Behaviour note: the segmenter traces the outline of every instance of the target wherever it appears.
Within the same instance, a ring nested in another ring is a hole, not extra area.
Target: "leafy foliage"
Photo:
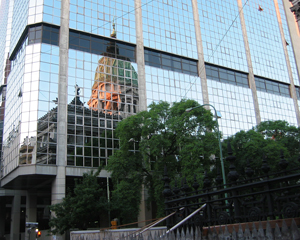
[[[108,162],[107,170],[111,172],[111,176],[115,186],[111,199],[113,207],[118,210],[119,216],[123,222],[135,221],[139,212],[139,207],[141,199],[141,189],[143,184],[148,191],[149,196],[148,200],[156,210],[157,215],[163,215],[163,202],[162,195],[163,183],[161,180],[165,164],[168,169],[169,174],[174,181],[179,178],[181,174],[186,177],[188,182],[192,183],[195,173],[200,180],[205,168],[209,168],[210,162],[209,157],[213,154],[218,154],[219,152],[215,121],[210,111],[202,107],[196,108],[190,112],[185,111],[189,108],[199,106],[198,103],[192,100],[183,100],[172,105],[166,102],[152,103],[149,107],[149,111],[144,111],[123,120],[119,123],[115,132],[120,140],[120,150],[116,151]]]
[[[94,174],[92,170],[90,173],[84,173],[82,181],[75,183],[74,193],[68,193],[61,203],[55,204],[50,206],[50,211],[55,213],[51,217],[49,224],[51,228],[50,232],[53,234],[62,234],[71,228],[85,229],[92,223],[99,221],[100,215],[105,211],[109,210],[109,205],[106,198],[106,195],[100,187],[97,181],[97,177],[100,172],[100,167]]]
[[[268,163],[272,171],[280,170],[278,164],[279,163],[282,150],[285,158],[289,160],[289,168],[292,168],[297,165],[297,160],[299,156],[299,147],[300,129],[297,127],[289,125],[286,121],[277,120],[279,121],[266,121],[261,123],[249,131],[241,131],[224,141],[223,147],[223,151],[226,155],[227,151],[226,146],[227,141],[230,141],[237,160],[235,163],[237,170],[242,178],[248,161],[251,162],[250,166],[257,174],[262,173],[260,168],[261,168],[263,156],[265,156]]]

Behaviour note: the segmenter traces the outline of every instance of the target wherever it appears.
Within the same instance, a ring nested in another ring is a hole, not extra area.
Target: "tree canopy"
[[[149,197],[148,199],[158,216],[163,215],[164,211],[162,195],[163,185],[162,178],[164,166],[167,166],[169,175],[173,181],[181,177],[186,177],[187,181],[191,183],[195,174],[199,180],[205,169],[210,166],[210,158],[212,154],[218,155],[219,151],[216,129],[216,124],[210,111],[202,107],[196,108],[190,112],[185,111],[189,108],[199,106],[198,102],[191,100],[183,100],[179,102],[171,104],[162,101],[149,105],[149,110],[138,113],[123,120],[119,123],[115,131],[120,141],[120,149],[114,152],[108,162],[107,170],[111,172],[111,176],[114,184],[114,188],[111,199],[113,208],[117,210],[119,216],[112,216],[120,218],[125,222],[134,222],[138,216],[141,197],[142,184],[148,189]]]
[[[107,212],[109,208],[109,204],[107,201],[106,194],[100,186],[97,180],[97,176],[98,176],[100,172],[100,167],[96,172],[84,173],[81,181],[76,182],[75,187],[73,192],[69,192],[66,196],[61,203],[55,204],[50,206],[50,210],[56,214],[52,215],[49,224],[51,228],[50,232],[55,235],[56,233],[62,234],[66,231],[72,228],[85,229],[88,227],[93,226],[95,222],[98,222],[97,226],[99,227],[99,223],[100,215]]]
[[[277,120],[279,121],[265,121],[254,127],[250,130],[246,131],[243,130],[238,132],[224,141],[223,148],[223,152],[227,153],[226,146],[227,141],[230,141],[234,154],[237,159],[235,163],[237,170],[242,177],[246,166],[249,163],[252,169],[258,173],[260,172],[263,156],[265,158],[272,170],[280,170],[277,162],[280,162],[281,150],[286,160],[289,160],[289,169],[297,165],[297,160],[299,156],[299,152],[300,128],[291,125],[285,121]]]

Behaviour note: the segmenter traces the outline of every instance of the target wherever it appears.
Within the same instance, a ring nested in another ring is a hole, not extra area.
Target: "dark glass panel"
[[[90,40],[90,36],[89,35],[81,34],[80,33],[80,37],[81,39]]]
[[[181,62],[173,61],[172,60],[173,67],[179,69],[181,69]]]
[[[51,31],[51,27],[46,25],[44,25],[43,28],[44,31],[49,31],[50,32]]]
[[[188,63],[184,63],[183,61],[182,66],[183,70],[190,72],[189,71],[189,64]]]
[[[216,79],[219,80],[219,72],[215,70],[213,70],[211,71],[212,75],[210,75],[214,78],[212,79]]]
[[[226,71],[222,70],[219,71],[220,77],[220,79],[224,80],[222,79],[227,80],[228,80],[227,74]]]
[[[39,31],[36,31],[36,38],[39,39],[41,38],[41,30],[37,30]]]
[[[50,30],[47,30],[47,28],[43,27],[43,39],[51,39],[51,34]]]
[[[161,56],[162,55],[158,52],[153,51],[153,53],[152,51],[150,55],[154,56],[152,57],[160,58]]]
[[[152,62],[149,62],[150,67],[151,66],[160,68],[162,66],[158,63]]]
[[[170,59],[162,58],[162,65],[167,66],[171,68],[171,60]]]
[[[273,84],[273,88],[272,88],[274,92],[279,93],[279,88],[278,84],[274,84],[273,82],[272,86]]]
[[[280,92],[281,94],[286,96],[290,96],[289,87],[284,85],[280,86]],[[296,90],[297,92],[297,89]]]
[[[92,166],[91,163],[91,157],[85,157],[85,166],[87,166],[91,167]]]
[[[163,66],[163,69],[170,70],[172,71],[174,69],[172,67],[168,66]],[[174,71],[176,71],[175,69]],[[178,71],[178,70],[177,69],[177,71]],[[179,72],[180,72],[180,71],[179,70]]]
[[[52,30],[51,28],[52,32],[57,33],[59,33],[59,28],[52,28]]]
[[[50,44],[52,43],[50,39],[43,39],[43,43]]]
[[[103,53],[105,50],[104,45],[100,43],[93,41],[91,41],[91,48],[94,50],[92,51],[96,53],[100,54],[98,53]]]
[[[99,163],[99,158],[93,158],[93,167],[99,167],[100,166]]]
[[[29,42],[35,40],[35,33],[34,29],[30,29],[29,31],[28,38]]]
[[[80,47],[86,48],[90,48],[90,41],[85,39],[80,39]]]
[[[161,65],[161,60],[159,56],[153,55],[149,55],[149,62],[158,66],[158,67],[162,67],[161,66],[160,63]]]
[[[266,83],[262,80],[256,80],[256,87],[262,90],[265,90],[266,89],[265,84]]]
[[[227,77],[229,81],[235,82],[236,81],[242,83],[241,77],[238,81],[238,77],[236,80],[235,77],[233,74],[228,74]]]
[[[148,55],[145,51],[144,60],[145,58],[145,63],[149,63],[149,53]]]
[[[163,53],[161,53],[162,58],[169,59],[171,60],[173,58],[171,56]]]
[[[51,32],[51,40],[53,41],[57,41],[58,43],[59,38],[59,34],[55,32]]]
[[[190,64],[190,61],[186,59],[182,59],[182,62],[188,64]]]
[[[206,66],[206,75],[209,76],[207,77],[212,76],[212,71],[210,67]]]
[[[195,74],[193,75],[198,75],[197,66],[191,65],[190,66],[191,73]]]

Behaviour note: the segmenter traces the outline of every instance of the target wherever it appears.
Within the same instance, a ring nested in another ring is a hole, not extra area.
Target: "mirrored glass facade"
[[[56,25],[60,25],[61,7],[61,0],[38,0],[41,2],[42,6],[42,21],[47,23],[51,23]],[[35,9],[35,11],[39,11],[39,9]],[[34,12],[34,9],[32,9],[32,12]],[[30,8],[29,10],[31,10]]]
[[[286,17],[284,8],[283,3],[282,1],[278,1],[278,9],[280,12],[280,18],[281,18],[284,35],[285,43],[287,47],[288,48],[286,48],[288,52],[289,62],[291,66],[293,80],[295,85],[298,86],[300,86],[300,81],[299,72],[299,68],[298,71],[295,62],[295,55],[293,49],[290,45],[293,43],[289,34],[289,30]]]
[[[146,110],[149,103],[161,101],[176,102],[184,98],[193,99],[202,104],[211,104],[223,115],[218,124],[225,138],[241,130],[247,130],[264,120],[285,120],[294,125],[300,125],[300,85],[296,59],[300,59],[299,49],[293,49],[295,36],[289,33],[291,17],[286,15],[289,11],[281,0],[226,0],[218,2],[210,0],[155,0],[151,1],[143,0],[110,1],[98,0],[70,0],[69,4],[59,0],[22,0],[14,1],[2,0],[0,7],[0,64],[1,82],[0,91],[2,112],[3,140],[1,163],[1,184],[12,188],[17,181],[21,181],[25,167],[35,170],[26,177],[40,175],[48,178],[55,190],[57,168],[65,168],[65,176],[81,176],[84,171],[107,163],[108,159],[119,146],[119,141],[115,134],[115,129],[119,121],[140,111]]]
[[[5,83],[6,102],[4,132],[3,136],[5,152],[9,158],[3,159],[4,175],[10,172],[14,167],[24,164],[56,164],[57,136],[60,72],[60,33],[68,38],[67,87],[66,93],[67,105],[67,166],[94,167],[98,166],[108,158],[118,146],[118,141],[113,132],[118,121],[141,110],[139,104],[141,98],[149,104],[153,101],[165,100],[171,102],[178,101],[183,98],[192,98],[203,104],[206,99],[224,114],[220,126],[225,138],[239,130],[251,128],[258,120],[279,119],[288,119],[291,124],[297,124],[297,108],[291,94],[291,76],[295,84],[299,86],[299,78],[288,28],[287,19],[282,1],[223,1],[218,4],[210,1],[136,1],[117,2],[72,0],[64,13],[62,9],[62,2],[58,0],[45,1],[39,0],[30,0],[3,4],[2,11],[11,16],[11,26],[3,19],[9,38],[9,59],[11,63],[11,71],[7,79],[7,89]],[[70,31],[61,33],[61,14],[67,17]],[[254,82],[250,85],[249,60],[253,68],[253,75]],[[147,87],[140,97],[138,85],[142,82]],[[19,137],[12,149],[8,147],[12,142],[11,135]],[[140,39],[144,47],[143,51],[137,49],[137,39]],[[144,62],[137,62],[137,55],[143,55]],[[245,41],[249,42],[250,53],[246,52]],[[146,73],[138,78],[138,68]],[[3,58],[1,68],[4,73],[5,58]],[[8,42],[3,32],[1,36],[2,41]],[[197,59],[203,53],[203,59]],[[195,28],[198,23],[201,29]],[[141,21],[141,26],[135,23]],[[257,119],[257,111],[260,115]],[[254,108],[256,102],[258,107]]]
[[[67,137],[68,145],[68,160],[67,165],[74,166],[78,166],[99,167],[100,163],[106,165],[108,157],[112,155],[114,149],[119,148],[119,142],[114,133],[117,123],[124,118],[133,114],[137,113],[139,100],[138,89],[138,83],[137,66],[134,62],[130,62],[130,58],[118,54],[120,53],[118,45],[114,42],[110,42],[104,54],[100,55],[90,53],[76,50],[69,50],[68,101],[68,133]]]
[[[217,2],[211,0],[205,1],[198,1],[198,9],[204,55],[204,60],[207,62],[246,72],[248,71],[247,66],[246,56],[242,33],[238,6],[236,1],[227,0],[216,3]]]
[[[287,83],[290,83],[286,61],[280,33],[279,29],[279,25],[276,14],[275,2],[266,0],[260,1],[256,0],[250,1],[243,1],[244,9],[245,21],[250,48],[252,62],[254,74],[260,76],[276,80]],[[260,6],[262,10],[258,10]]]
[[[70,20],[69,24],[70,28],[82,31],[100,35],[105,36],[109,36],[111,32],[111,22],[113,21],[117,24],[118,39],[130,42],[136,43],[135,18],[135,9],[133,0],[120,1],[114,0],[109,1],[101,0],[96,1],[96,0],[91,1],[83,0],[70,0]]]

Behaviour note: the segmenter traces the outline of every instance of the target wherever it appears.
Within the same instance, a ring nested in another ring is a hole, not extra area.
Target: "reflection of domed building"
[[[126,58],[119,55],[119,50],[117,45],[113,40],[107,47],[106,52],[102,55],[104,55],[98,62],[98,66],[96,70],[92,92],[90,99],[87,104],[88,104],[91,110],[104,112],[110,114],[118,113],[125,117],[133,113],[137,113],[138,97],[138,76],[129,59]],[[115,29],[111,36],[111,37],[116,38]],[[117,58],[113,58],[110,56],[118,56]]]

